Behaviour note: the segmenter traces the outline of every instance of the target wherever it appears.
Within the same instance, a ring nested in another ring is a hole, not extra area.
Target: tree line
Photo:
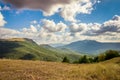
[[[115,50],[109,50],[105,51],[105,52],[98,55],[99,56],[92,57],[85,55],[81,56],[78,61],[74,61],[73,63],[79,63],[77,64],[82,63],[92,63],[99,62],[111,59],[115,57],[120,57],[120,52]],[[63,62],[71,63],[70,62],[69,58],[68,58],[65,56],[62,61]]]

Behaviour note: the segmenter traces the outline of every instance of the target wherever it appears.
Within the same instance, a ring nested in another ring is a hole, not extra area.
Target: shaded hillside
[[[48,48],[41,45],[42,46],[37,45],[33,40],[25,38],[13,38],[11,39],[1,39],[0,42],[0,58],[5,58],[18,59],[22,59],[35,60],[39,60],[54,61],[62,61],[62,60],[64,56],[68,56],[70,58],[74,60],[74,59],[79,58],[80,55],[76,54],[68,54],[64,53],[61,51],[57,51],[53,50],[56,48],[52,48],[51,46],[52,50]]]
[[[116,58],[114,58],[110,60],[104,62],[92,64],[71,64],[56,62],[51,62],[37,61],[33,61],[15,60],[11,60],[1,59],[0,62],[0,80],[120,80],[120,57]]]
[[[73,42],[67,45],[60,47],[62,48],[66,48],[82,53],[93,54],[97,54],[105,51],[108,50],[112,49],[113,50],[120,50],[120,43],[103,43],[92,40],[85,40],[81,41]]]

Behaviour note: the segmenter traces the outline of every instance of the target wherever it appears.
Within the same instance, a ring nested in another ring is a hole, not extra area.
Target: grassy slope
[[[77,54],[67,54],[63,52],[59,51],[58,53],[58,51],[50,50],[41,46],[38,45],[32,41],[27,39],[15,38],[17,39],[2,40],[0,40],[0,58],[4,58],[2,57],[6,58],[15,59],[19,59],[23,57],[28,54],[30,54],[34,57],[33,59],[41,60],[54,61],[62,61],[62,58],[65,56],[69,57],[72,61],[73,60],[77,59],[81,56]]]
[[[14,60],[8,60],[4,59],[0,60],[0,80],[120,80],[120,57],[118,57],[104,62],[92,64],[71,64],[56,62],[52,62],[36,61],[32,61]]]

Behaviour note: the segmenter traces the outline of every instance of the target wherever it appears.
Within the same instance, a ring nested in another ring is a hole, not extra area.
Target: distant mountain
[[[95,41],[93,40],[85,40],[81,41],[73,42],[67,45],[60,47],[61,48],[66,48],[76,51],[80,53],[93,54],[97,54],[105,51],[110,49],[115,50],[120,50],[120,43],[107,43],[103,42],[105,43]]]
[[[72,53],[68,54],[68,51],[65,52],[61,50],[54,48],[48,45],[39,45],[35,43],[32,39],[22,38],[12,38],[10,39],[0,39],[0,58],[4,58],[17,59],[21,59],[34,60],[38,60],[53,61],[60,61],[62,60],[64,56],[66,56],[72,60],[70,61],[78,59],[80,56],[80,55],[76,53]]]
[[[56,44],[49,44],[50,46],[55,47],[64,46],[66,44],[58,43]]]

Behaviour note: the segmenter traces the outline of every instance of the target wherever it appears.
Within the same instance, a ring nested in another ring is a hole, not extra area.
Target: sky
[[[39,44],[64,44],[80,40],[94,40],[102,42],[120,42],[120,0],[48,0],[0,0],[0,38],[28,38],[32,39],[38,43]]]

